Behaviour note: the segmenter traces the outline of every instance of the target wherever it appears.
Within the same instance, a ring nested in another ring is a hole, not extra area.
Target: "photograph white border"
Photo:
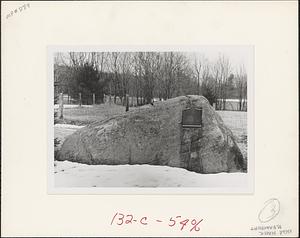
[[[128,194],[132,195],[139,194],[149,195],[153,194],[157,195],[162,194],[182,194],[186,195],[197,194],[253,194],[255,178],[254,173],[255,154],[254,141],[254,91],[254,85],[255,45],[212,45],[190,46],[147,46],[143,45],[129,46],[114,46],[110,45],[100,46],[60,46],[52,45],[47,48],[47,70],[48,79],[47,83],[48,121],[47,120],[48,135],[47,139],[48,143],[48,161],[47,165],[48,183],[48,194]],[[182,52],[200,52],[208,49],[222,53],[231,48],[241,48],[246,49],[249,59],[247,63],[248,72],[247,73],[247,117],[247,173],[245,186],[241,187],[230,186],[222,187],[181,187],[177,188],[169,187],[142,188],[130,187],[75,187],[69,188],[55,187],[54,174],[54,106],[53,102],[54,94],[54,52],[109,52],[113,51],[124,52],[150,51],[165,52],[169,51]]]

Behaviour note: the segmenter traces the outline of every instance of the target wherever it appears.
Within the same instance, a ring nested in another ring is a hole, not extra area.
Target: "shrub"
[[[54,138],[54,148],[55,148],[59,145],[60,141],[58,138]],[[59,113],[55,112],[54,113],[54,124],[56,124],[58,122],[57,115]]]
[[[216,94],[215,96],[214,91],[212,87],[211,87],[207,84],[203,84],[202,87],[202,95],[209,101],[210,105],[213,105],[213,103],[216,103],[217,99]]]

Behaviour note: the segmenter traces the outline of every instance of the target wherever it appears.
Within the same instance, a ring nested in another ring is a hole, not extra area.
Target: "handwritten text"
[[[110,224],[113,225],[124,226],[133,224],[137,224],[141,226],[146,226],[155,224],[159,224],[164,225],[168,227],[178,229],[182,231],[187,230],[191,232],[196,232],[200,231],[200,223],[204,220],[202,219],[196,219],[192,218],[192,219],[180,216],[181,215],[171,217],[164,219],[157,219],[151,218],[147,216],[136,217],[132,214],[126,214],[118,212],[116,212],[112,218]]]

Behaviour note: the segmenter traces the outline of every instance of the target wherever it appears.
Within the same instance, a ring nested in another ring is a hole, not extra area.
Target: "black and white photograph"
[[[54,156],[52,160],[54,177],[54,187],[61,188],[127,187],[136,188],[172,188],[191,187],[196,188],[219,187],[240,187],[247,186],[249,167],[248,148],[248,82],[252,47],[216,47],[210,46],[186,51],[164,50],[132,51],[117,50],[103,51],[56,51],[51,54],[53,58],[53,96]]]
[[[1,145],[1,237],[265,237],[299,237],[298,190],[299,167],[298,98],[298,6],[296,1],[286,1],[27,1],[1,1],[1,60],[2,137]]]

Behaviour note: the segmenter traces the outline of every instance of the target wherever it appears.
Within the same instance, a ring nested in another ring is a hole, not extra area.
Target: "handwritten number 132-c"
[[[133,219],[133,215],[129,215],[131,214],[125,216],[124,214],[120,213],[116,213],[113,218],[111,222],[111,226],[112,225],[115,219],[118,219],[117,220],[116,224],[119,225],[128,224],[132,224],[133,222],[137,222],[137,220],[135,219]],[[143,217],[138,221],[143,225],[147,225],[149,223],[145,222],[147,221],[147,217]],[[120,217],[116,218],[117,217],[118,214],[119,216]]]

